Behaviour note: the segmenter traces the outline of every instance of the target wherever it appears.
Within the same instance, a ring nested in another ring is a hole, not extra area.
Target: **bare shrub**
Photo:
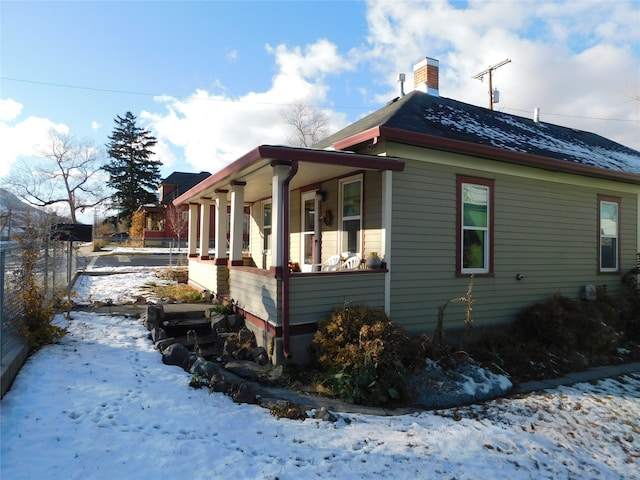
[[[403,328],[393,323],[383,311],[363,305],[347,305],[334,309],[329,319],[319,322],[318,330],[314,336],[314,344],[318,353],[318,361],[328,374],[333,390],[344,400],[351,403],[378,405],[401,399],[405,392],[404,374],[406,371],[404,350],[409,342],[409,338]]]

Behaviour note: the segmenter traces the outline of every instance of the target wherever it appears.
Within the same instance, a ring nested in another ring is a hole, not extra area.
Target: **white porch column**
[[[205,260],[209,258],[209,237],[210,215],[210,206],[211,204],[210,199],[203,199],[203,203],[200,205],[201,209],[200,222],[200,259]]]
[[[215,211],[216,218],[215,221],[215,256],[217,262],[227,258],[226,238],[227,236],[227,190],[216,190]]]
[[[282,186],[291,168],[289,165],[277,164],[273,166],[272,193],[272,226],[271,247],[272,267],[284,267],[283,262],[284,253],[282,249],[282,242],[284,215],[289,213],[283,212]]]
[[[230,238],[230,259],[232,265],[243,265],[242,257],[243,235],[244,201],[244,188],[247,182],[232,182],[231,191],[231,207]]]
[[[188,219],[188,257],[197,257],[197,244],[198,208],[198,204],[189,204]]]

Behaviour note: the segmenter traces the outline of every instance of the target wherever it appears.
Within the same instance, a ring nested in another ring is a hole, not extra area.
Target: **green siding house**
[[[509,324],[523,307],[558,294],[578,299],[587,285],[604,285],[615,294],[623,274],[635,267],[640,249],[640,152],[594,134],[494,111],[438,96],[437,61],[429,61],[427,73],[415,71],[417,88],[310,148],[261,145],[181,195],[173,203],[189,206],[189,281],[194,286],[212,291],[220,298],[234,298],[260,343],[271,352],[273,363],[308,361],[307,350],[318,321],[328,316],[334,307],[349,303],[380,307],[410,332],[433,334],[439,306],[451,298],[463,296],[473,275],[474,332]],[[448,307],[445,329],[452,336],[464,326],[464,306]],[[207,226],[213,223],[214,238],[210,239]],[[215,246],[213,256],[207,247],[212,239]],[[373,254],[382,261],[369,261]],[[228,216],[215,214],[230,211]]]

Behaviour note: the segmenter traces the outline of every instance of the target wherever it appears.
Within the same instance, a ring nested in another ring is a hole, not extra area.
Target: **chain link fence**
[[[6,379],[4,374],[11,375],[6,371],[15,369],[13,364],[16,351],[19,358],[26,356],[25,352],[26,347],[19,330],[20,322],[26,312],[22,294],[24,287],[24,262],[25,248],[29,248],[37,254],[34,271],[37,282],[40,286],[46,300],[52,300],[68,294],[69,287],[73,281],[77,267],[78,259],[77,250],[71,242],[59,241],[53,241],[45,238],[25,245],[18,244],[11,241],[0,241],[0,272],[1,276],[0,293],[0,339],[2,363],[2,394],[4,394],[13,378]]]

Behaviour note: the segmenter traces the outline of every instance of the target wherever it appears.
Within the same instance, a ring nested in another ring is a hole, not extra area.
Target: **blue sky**
[[[397,73],[407,73],[406,91],[412,89],[412,65],[426,56],[440,60],[440,95],[480,106],[488,106],[487,83],[472,79],[473,75],[507,58],[513,61],[494,72],[494,84],[502,95],[495,109],[530,117],[535,107],[541,108],[541,120],[594,132],[640,150],[640,2],[632,0],[555,2],[533,1],[271,1],[202,2],[132,1],[39,2],[0,0],[0,142],[2,146],[1,178],[19,157],[30,158],[51,127],[103,146],[114,127],[114,118],[130,110],[158,139],[157,158],[163,162],[163,177],[174,171],[215,171],[260,144],[284,144],[290,133],[281,118],[281,110],[296,100],[315,105],[328,115],[332,132],[379,108],[398,94]]]

